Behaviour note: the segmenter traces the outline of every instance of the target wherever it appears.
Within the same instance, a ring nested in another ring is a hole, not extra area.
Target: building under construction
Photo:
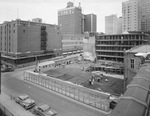
[[[108,35],[96,34],[95,39],[95,47],[97,60],[109,60],[113,61],[122,62],[124,61],[124,51],[125,51],[135,46],[140,45],[147,44],[149,42],[150,36],[147,34],[139,32],[131,32],[133,33],[129,32],[131,33],[122,34]]]

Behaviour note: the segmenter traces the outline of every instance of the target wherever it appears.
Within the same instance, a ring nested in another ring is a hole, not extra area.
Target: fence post
[[[55,79],[51,78],[46,77],[48,76],[43,76],[39,74],[35,74],[28,71],[25,71],[23,74],[25,80],[30,81],[30,82],[38,84],[44,87],[60,93],[68,97],[70,97],[76,99],[76,100],[89,105],[103,110],[105,111],[109,111],[109,107],[107,101],[105,102],[96,102],[100,100],[101,100],[101,94],[98,92],[90,90],[84,89],[83,89],[80,87],[76,85],[69,84],[65,82]],[[12,95],[11,98],[12,100]]]

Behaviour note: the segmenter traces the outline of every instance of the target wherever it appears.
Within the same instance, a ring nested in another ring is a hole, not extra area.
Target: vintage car
[[[56,116],[57,114],[58,113],[49,106],[50,105],[44,104],[40,104],[42,105],[35,106],[34,109],[34,113],[38,114],[40,116]]]
[[[19,104],[27,110],[34,107],[36,105],[34,100],[29,97],[29,95],[23,94],[24,95],[19,95],[19,96],[15,98],[16,103],[18,103]]]

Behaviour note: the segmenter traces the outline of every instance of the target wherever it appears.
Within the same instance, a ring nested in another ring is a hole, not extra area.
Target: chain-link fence
[[[33,83],[37,84],[46,88],[54,91],[64,95],[68,97],[72,98],[86,104],[102,110],[105,111],[109,111],[109,94],[107,94],[94,90],[86,88],[80,85],[77,85],[67,81],[63,81],[59,79],[54,78],[49,76],[44,76],[46,75],[36,73],[29,71],[25,71],[24,74],[24,79]]]

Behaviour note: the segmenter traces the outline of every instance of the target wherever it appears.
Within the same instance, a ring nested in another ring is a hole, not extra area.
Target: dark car
[[[27,110],[34,107],[36,105],[34,100],[29,97],[28,95],[24,94],[22,95],[21,95],[16,98],[15,97],[15,101]]]
[[[40,116],[56,116],[57,114],[57,112],[50,107],[50,106],[46,104],[41,104],[43,105],[35,106],[34,108],[34,112]]]
[[[15,70],[15,68],[11,67],[7,67],[5,68],[1,68],[1,71],[4,72],[10,72]]]

